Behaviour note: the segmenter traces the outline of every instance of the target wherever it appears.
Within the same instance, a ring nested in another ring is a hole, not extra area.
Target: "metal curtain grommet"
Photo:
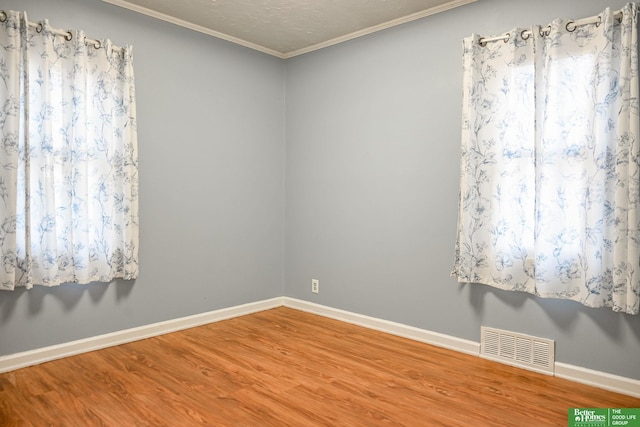
[[[67,31],[67,34],[63,37],[66,39],[64,40],[71,41],[73,37],[73,35],[71,31]]]
[[[597,26],[595,27],[599,27],[602,23],[602,15],[600,15],[599,14],[598,19],[595,25]]]
[[[576,26],[574,22],[575,21],[568,21],[565,27],[568,32],[572,32],[576,30],[577,27]]]
[[[523,30],[520,35],[523,40],[527,40],[531,37],[531,33],[527,30]]]
[[[5,11],[0,11],[0,22],[5,22],[7,19],[7,15]]]
[[[100,40],[96,40],[93,45],[95,49],[100,49],[102,46],[102,44]]]
[[[511,37],[511,34],[509,33],[507,33],[503,39],[503,41],[505,44],[508,43]]]
[[[36,27],[36,31],[37,33],[41,33],[43,31],[44,27],[42,23],[43,22],[39,22]]]

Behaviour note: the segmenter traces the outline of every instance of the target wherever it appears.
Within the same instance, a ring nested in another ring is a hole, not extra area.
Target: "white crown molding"
[[[0,373],[7,372],[41,363],[173,332],[283,306],[338,320],[398,336],[468,354],[479,356],[480,343],[402,324],[338,309],[289,297],[278,297],[270,299],[212,311],[142,326],[79,340],[8,355],[0,356]],[[555,361],[554,372],[557,377],[627,395],[640,398],[640,380],[628,378]]]
[[[386,29],[442,12],[478,1],[476,0],[454,0],[445,4],[431,8],[409,15],[370,27],[348,34],[320,43],[294,51],[285,53],[281,53],[283,59],[287,59],[324,48],[361,37]]]
[[[279,52],[251,42],[238,38],[177,18],[137,5],[128,2],[124,0],[101,0],[104,2],[111,4],[136,12],[195,31],[202,33],[224,40],[268,54],[277,57],[281,59],[285,59],[283,54]]]
[[[167,22],[243,46],[274,56],[281,59],[287,59],[324,48],[396,26],[475,2],[478,0],[453,0],[447,3],[376,25],[300,49],[290,52],[282,52],[251,42],[232,36],[159,12],[137,5],[131,3],[125,0],[101,0],[105,2]]]

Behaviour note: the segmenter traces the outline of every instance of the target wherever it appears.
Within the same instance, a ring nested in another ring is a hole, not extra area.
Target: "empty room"
[[[273,0],[0,0],[0,426],[192,426],[380,426],[640,426],[640,141],[638,65],[638,4],[622,0]]]

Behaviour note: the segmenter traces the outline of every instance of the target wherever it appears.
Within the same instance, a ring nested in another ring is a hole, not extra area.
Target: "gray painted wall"
[[[140,181],[140,277],[133,283],[93,284],[89,286],[65,285],[58,288],[36,287],[30,291],[0,292],[0,355],[7,354],[283,295],[284,126],[284,63],[279,59],[95,0],[0,0],[0,9],[26,10],[31,21],[47,18],[55,28],[83,28],[89,37],[110,38],[118,45],[133,44],[139,133]]]
[[[559,16],[585,17],[600,12],[607,4],[619,9],[625,1],[578,0],[564,1],[486,0],[286,61],[139,15],[97,0],[0,0],[0,8],[27,10],[32,21],[48,17],[54,27],[84,28],[90,37],[110,37],[116,44],[133,43],[138,101],[141,189],[141,277],[133,284],[124,282],[0,292],[0,356],[160,321],[284,295],[477,341],[482,324],[556,339],[558,361],[640,379],[640,317],[587,308],[572,302],[540,299],[524,294],[506,292],[479,285],[461,286],[450,278],[456,225],[459,159],[461,76],[461,39],[472,32],[494,35],[519,24],[546,23]],[[310,278],[320,279],[320,295],[310,294]]]
[[[453,263],[457,209],[461,108],[461,40],[469,34],[497,35],[513,27],[547,23],[558,17],[584,18],[598,13],[608,6],[618,9],[627,2],[620,0],[482,0],[469,5],[287,61],[286,262],[285,295],[479,342],[481,324],[557,340],[556,360],[640,380],[640,317],[614,313],[606,309],[592,309],[573,302],[541,299],[522,293],[505,292],[482,285],[459,285],[449,276]],[[316,296],[309,291],[312,277],[320,280],[320,293]]]

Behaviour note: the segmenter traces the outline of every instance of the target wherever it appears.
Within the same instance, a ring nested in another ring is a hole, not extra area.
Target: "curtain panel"
[[[0,289],[9,290],[36,285],[52,286],[67,282],[86,283],[95,281],[108,282],[115,278],[134,279],[138,273],[138,169],[135,97],[131,47],[115,48],[110,41],[88,42],[82,31],[70,31],[67,37],[57,35],[46,20],[38,23],[37,28],[30,27],[26,13],[4,11],[5,21],[0,23],[0,276]]]
[[[478,35],[464,39],[463,69],[464,79],[460,193],[456,254],[452,275],[460,282],[487,284],[505,290],[529,292],[538,296],[574,300],[591,307],[609,307],[614,311],[638,314],[640,307],[640,152],[639,136],[637,4],[631,3],[623,7],[621,17],[609,8],[597,16],[595,23],[577,26],[567,19],[556,19],[547,27],[515,28],[508,33],[508,40],[483,43]]]

